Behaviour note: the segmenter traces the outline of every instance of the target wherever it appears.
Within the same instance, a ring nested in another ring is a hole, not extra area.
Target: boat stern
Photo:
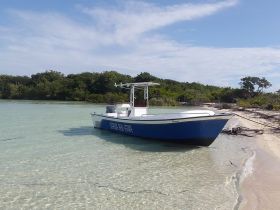
[[[102,119],[100,118],[102,117],[95,114],[96,113],[91,113],[91,116],[94,128],[100,128],[101,126],[101,121]]]

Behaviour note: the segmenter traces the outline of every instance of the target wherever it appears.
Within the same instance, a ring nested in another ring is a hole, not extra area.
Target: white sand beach
[[[243,118],[238,117],[241,126],[247,127],[253,129],[264,129],[264,134],[255,136],[253,140],[256,140],[255,156],[253,164],[253,168],[252,173],[247,176],[241,184],[241,197],[242,195],[241,209],[247,210],[248,209],[261,209],[259,210],[268,209],[273,210],[280,209],[280,140],[280,132],[272,129],[263,125],[258,124],[247,120]],[[239,115],[267,125],[271,125],[279,128],[279,124],[273,120],[269,119],[265,119],[253,113],[237,111],[233,112]],[[279,113],[273,112],[268,113],[264,111],[259,111],[260,113],[264,113],[272,115],[279,115]]]

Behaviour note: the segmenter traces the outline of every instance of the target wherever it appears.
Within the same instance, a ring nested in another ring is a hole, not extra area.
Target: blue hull
[[[109,118],[103,118],[100,122],[98,128],[108,130],[115,132],[132,136],[144,138],[154,139],[194,145],[205,146],[209,146],[217,137],[222,130],[226,123],[227,123],[228,119],[207,119],[202,120],[196,119],[197,120],[179,122],[147,124],[148,123],[130,123],[129,120],[127,122],[123,122],[112,120]]]

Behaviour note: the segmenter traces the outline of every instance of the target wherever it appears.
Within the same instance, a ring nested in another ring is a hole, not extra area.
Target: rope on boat
[[[264,131],[263,129],[251,129],[244,127],[237,127],[230,129],[226,129],[222,130],[222,132],[221,133],[229,135],[240,135],[248,137],[253,137],[257,135],[261,135],[265,132]]]
[[[278,127],[271,125],[259,122],[248,118],[235,113],[233,114],[239,117],[247,120],[255,123],[258,124],[262,125],[266,127],[272,128],[278,130],[280,130],[280,127]]]
[[[242,135],[248,137],[255,137],[257,135],[261,135],[265,132],[264,131],[263,129],[252,129],[244,127],[238,126],[240,127],[237,127],[229,129],[223,129],[221,133],[229,135]],[[263,126],[271,128],[275,130],[280,131],[280,127],[278,127],[271,125],[256,121],[246,117],[242,116],[238,114],[234,113],[234,115],[244,119],[255,123]]]

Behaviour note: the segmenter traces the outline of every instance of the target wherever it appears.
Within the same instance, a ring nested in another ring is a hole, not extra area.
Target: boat
[[[155,114],[148,114],[149,102],[149,87],[159,85],[159,83],[149,82],[141,82],[139,83],[135,83],[115,84],[115,87],[130,89],[130,103],[111,105],[106,106],[106,112],[102,114],[95,112],[91,114],[93,122],[95,128],[107,130],[113,132],[141,138],[180,143],[201,146],[209,146],[215,140],[226,124],[232,115],[229,113],[216,113],[210,110],[190,110],[177,113]],[[144,100],[136,99],[135,90],[140,90],[140,93],[144,93]]]

